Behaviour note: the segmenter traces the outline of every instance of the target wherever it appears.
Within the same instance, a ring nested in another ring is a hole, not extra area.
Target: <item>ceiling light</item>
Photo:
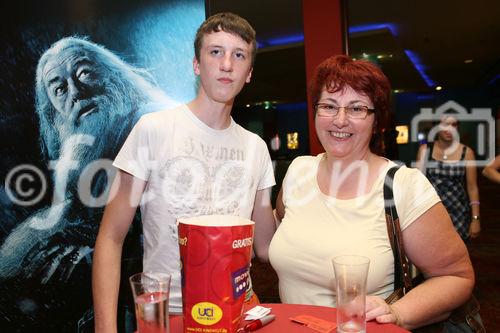
[[[384,57],[384,55],[377,55],[377,59],[383,59]]]
[[[473,62],[473,59],[468,59],[464,60],[464,63],[468,64]]]
[[[436,85],[435,90],[438,91],[442,90],[442,87],[441,86],[437,86]]]
[[[250,104],[246,104],[246,107],[249,108],[250,106]]]

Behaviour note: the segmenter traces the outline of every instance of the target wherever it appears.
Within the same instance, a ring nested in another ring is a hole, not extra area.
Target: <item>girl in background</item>
[[[458,233],[464,241],[478,237],[480,233],[480,209],[479,194],[477,182],[477,172],[475,164],[475,155],[473,150],[459,142],[458,121],[452,114],[442,116],[436,140],[432,143],[421,145],[417,154],[417,166],[427,177],[433,185],[446,208]]]

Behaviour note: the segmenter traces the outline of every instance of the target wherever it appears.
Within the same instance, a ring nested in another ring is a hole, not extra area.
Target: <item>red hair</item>
[[[325,88],[329,93],[333,93],[344,90],[346,86],[349,86],[358,93],[369,97],[375,108],[375,123],[374,128],[375,134],[379,137],[387,126],[389,115],[391,87],[388,79],[380,69],[373,63],[363,60],[352,60],[349,56],[343,55],[337,55],[328,58],[321,63],[316,69],[310,85],[310,88],[313,107],[318,103],[322,92]],[[376,149],[379,142],[373,142]],[[372,138],[378,141],[378,138]]]

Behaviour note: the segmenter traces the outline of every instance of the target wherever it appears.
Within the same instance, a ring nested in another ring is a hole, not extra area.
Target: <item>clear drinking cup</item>
[[[171,276],[165,273],[151,272],[145,272],[132,275],[129,279],[134,297],[136,318],[137,322],[137,328],[139,333],[169,333],[169,295]]]
[[[355,255],[343,255],[332,259],[335,274],[336,286],[337,320],[337,333],[357,332],[366,333],[366,328],[365,303],[367,278],[370,260],[367,257]]]

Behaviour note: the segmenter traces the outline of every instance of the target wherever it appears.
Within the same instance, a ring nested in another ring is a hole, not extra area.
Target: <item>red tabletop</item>
[[[265,307],[272,308],[271,313],[276,315],[276,319],[272,322],[256,331],[258,333],[274,333],[278,332],[295,333],[311,333],[318,332],[309,328],[293,322],[288,318],[300,315],[310,315],[333,322],[336,322],[336,309],[329,307],[305,305],[273,303],[271,304],[259,304]],[[379,324],[373,321],[367,322],[367,333],[403,333],[409,331],[392,324]],[[183,323],[182,316],[170,316],[170,329],[171,333],[183,333]],[[245,325],[247,322],[243,322]]]

